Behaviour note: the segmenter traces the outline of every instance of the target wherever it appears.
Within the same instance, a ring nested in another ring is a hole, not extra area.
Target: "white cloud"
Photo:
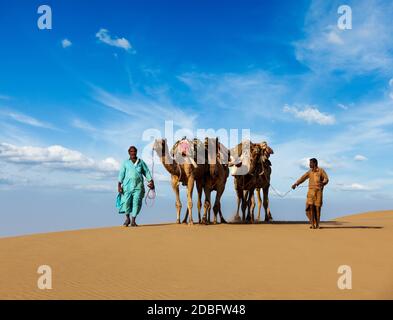
[[[328,42],[333,44],[340,45],[344,44],[344,42],[340,36],[337,32],[332,30],[327,35],[327,40]]]
[[[364,161],[368,160],[367,157],[366,157],[362,155],[356,155],[354,158],[355,161]]]
[[[375,188],[363,184],[357,183],[353,183],[349,184],[343,184],[338,186],[338,189],[344,191],[366,191],[375,190]]]
[[[63,39],[61,42],[63,48],[66,48],[72,46],[72,42],[71,41],[67,39]]]
[[[0,159],[10,163],[19,164],[29,164],[43,166],[49,168],[64,170],[71,170],[84,171],[103,174],[113,175],[120,169],[120,163],[116,160],[112,158],[107,158],[101,161],[97,161],[84,155],[78,151],[72,150],[59,145],[57,145],[46,147],[22,146],[17,146],[6,143],[0,143]]]
[[[312,106],[307,106],[303,109],[302,110],[297,107],[293,106],[286,105],[283,109],[284,113],[289,113],[295,116],[296,118],[304,120],[309,123],[316,123],[322,125],[331,125],[335,124],[336,121],[334,116],[323,113],[319,111],[316,107]]]
[[[20,113],[12,111],[2,111],[1,113],[0,111],[0,116],[2,116],[13,120],[20,123],[35,127],[37,127],[49,129],[55,129],[52,125],[48,124],[30,116]]]
[[[340,103],[339,102],[338,107],[344,110],[348,110],[350,108],[348,106]]]
[[[103,28],[101,28],[96,34],[96,36],[99,40],[100,41],[110,46],[112,46],[124,49],[124,50],[129,51],[132,47],[129,41],[125,38],[112,38],[108,30]]]

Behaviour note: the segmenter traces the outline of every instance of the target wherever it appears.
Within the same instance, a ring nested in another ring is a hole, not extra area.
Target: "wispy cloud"
[[[296,119],[297,118],[305,121],[308,123],[316,123],[322,125],[332,125],[336,123],[336,121],[334,115],[330,115],[325,113],[320,112],[315,106],[306,106],[302,109],[298,108],[299,107],[293,106],[285,105],[283,109],[284,112],[287,113],[294,115]]]
[[[385,73],[392,69],[393,63],[391,35],[393,31],[391,20],[393,13],[393,7],[390,1],[366,0],[347,1],[346,4],[352,8],[353,16],[353,28],[349,30],[340,30],[337,26],[338,13],[337,8],[342,5],[342,1],[333,1],[313,0],[306,17],[304,29],[305,33],[304,39],[295,43],[296,56],[298,60],[317,72],[328,72],[336,70],[344,71],[351,74],[361,74],[366,72],[377,71]]]
[[[65,48],[72,46],[72,42],[71,41],[67,39],[63,39],[61,42],[62,47]]]
[[[284,103],[284,97],[288,92],[288,87],[286,81],[282,76],[280,79],[272,75],[262,71],[253,71],[253,72],[237,74],[233,73],[216,74],[200,73],[193,72],[180,75],[178,79],[191,90],[192,96],[198,108],[203,110],[204,114],[208,116],[212,116],[221,110],[223,111],[222,115],[227,119],[232,116],[234,122],[239,123],[238,114],[241,113],[246,122],[251,118],[255,120],[256,116],[267,119],[275,119],[280,118],[280,112],[273,112],[277,110],[277,106]]]
[[[123,49],[127,51],[131,50],[132,47],[129,41],[125,38],[124,37],[120,38],[116,37],[112,37],[107,29],[101,28],[96,34],[96,36],[100,42],[107,44],[107,45],[117,47]]]
[[[6,101],[11,100],[11,97],[10,97],[6,95],[0,94],[0,100],[8,100]]]
[[[2,117],[10,119],[19,123],[20,123],[31,126],[40,128],[53,129],[57,129],[52,125],[25,114],[13,111],[0,111],[0,117]]]
[[[95,87],[93,94],[93,99],[105,106],[112,109],[132,117],[134,125],[142,125],[146,128],[158,128],[163,126],[166,120],[173,120],[176,126],[190,129],[194,128],[195,122],[197,115],[191,110],[188,112],[183,108],[178,107],[173,104],[168,97],[161,95],[157,95],[154,98],[137,93],[126,96],[121,96],[112,94],[102,89]]]

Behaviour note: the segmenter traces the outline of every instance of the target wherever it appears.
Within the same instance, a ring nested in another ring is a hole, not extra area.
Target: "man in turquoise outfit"
[[[117,204],[116,204],[120,214],[126,214],[126,220],[123,226],[127,227],[131,224],[132,227],[137,226],[136,222],[136,218],[140,211],[142,206],[142,201],[145,193],[144,184],[143,185],[144,180],[143,175],[149,182],[148,187],[154,190],[154,182],[146,163],[141,159],[137,157],[137,147],[131,146],[128,151],[129,155],[129,159],[123,162],[119,173],[118,182],[118,193]],[[130,214],[132,218],[132,222],[130,219]]]

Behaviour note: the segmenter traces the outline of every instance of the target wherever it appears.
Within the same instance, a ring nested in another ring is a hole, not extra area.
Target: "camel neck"
[[[168,154],[160,155],[157,151],[158,156],[159,156],[162,163],[165,168],[170,174],[175,175],[179,175],[180,173],[177,166],[176,165],[175,166],[176,162],[174,159],[170,158]]]

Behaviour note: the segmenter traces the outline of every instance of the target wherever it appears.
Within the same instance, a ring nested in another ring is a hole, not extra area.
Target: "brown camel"
[[[256,191],[258,202],[258,210],[257,221],[260,222],[261,206],[262,202],[265,213],[265,222],[269,222],[269,221],[273,220],[270,209],[269,204],[269,197],[270,179],[272,171],[271,167],[271,163],[269,159],[271,154],[274,154],[273,150],[265,143],[261,143],[262,151],[262,157],[260,162],[258,165],[262,166],[259,174],[256,181]],[[251,208],[254,212],[255,204],[255,200],[254,195],[252,195],[251,202]],[[263,192],[263,202],[261,196],[261,188]]]
[[[218,141],[218,138],[213,139],[209,138],[205,139],[206,156],[208,163],[209,169],[208,173],[205,177],[203,186],[205,195],[204,210],[204,215],[201,223],[210,224],[211,202],[211,192],[216,191],[215,203],[213,207],[214,219],[213,224],[217,224],[217,214],[219,214],[221,223],[226,223],[221,210],[221,198],[224,191],[229,173],[228,163],[227,159],[229,154],[227,149]]]
[[[251,201],[254,191],[257,186],[257,182],[258,176],[261,172],[261,167],[260,163],[262,158],[262,149],[259,144],[255,144],[250,141],[244,141],[234,148],[231,153],[236,155],[234,156],[242,157],[242,164],[248,166],[248,173],[241,175],[234,175],[234,182],[235,188],[237,195],[237,211],[235,217],[236,222],[240,220],[239,211],[241,205],[242,211],[242,222],[254,222],[254,214],[251,208]],[[247,218],[245,215],[247,209]]]
[[[194,183],[195,181],[198,194],[198,218],[201,223],[201,207],[202,185],[206,167],[203,160],[201,161],[200,157],[204,158],[204,150],[194,150],[197,157],[193,164],[191,159],[183,158],[184,159],[176,158],[169,154],[169,150],[166,139],[156,139],[153,146],[153,150],[155,150],[165,168],[171,175],[171,182],[172,188],[176,195],[177,223],[180,224],[180,216],[182,205],[180,198],[179,185],[181,183],[187,187],[187,212],[185,217],[183,223],[187,222],[188,213],[190,213],[189,218],[189,225],[193,224],[192,210],[193,204],[192,198]],[[198,143],[197,146],[204,144]]]

